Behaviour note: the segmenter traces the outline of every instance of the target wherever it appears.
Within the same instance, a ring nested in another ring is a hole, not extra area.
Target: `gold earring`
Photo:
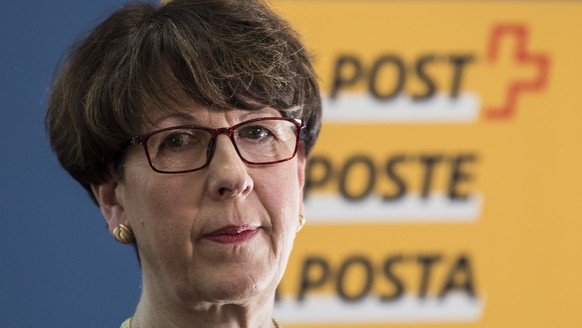
[[[301,213],[299,216],[299,225],[297,231],[298,233],[301,229],[302,231],[303,226],[304,226],[306,221],[303,215]]]
[[[126,244],[132,244],[134,241],[134,236],[132,230],[128,227],[122,224],[120,224],[114,228],[113,232],[112,232],[114,237],[119,243]]]

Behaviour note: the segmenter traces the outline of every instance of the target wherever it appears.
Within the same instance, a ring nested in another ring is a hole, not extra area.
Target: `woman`
[[[143,280],[143,292],[133,315],[122,327],[278,327],[272,316],[275,290],[284,272],[296,233],[303,225],[302,191],[306,158],[319,133],[321,107],[315,74],[303,45],[287,24],[259,0],[181,1],[175,0],[159,7],[146,4],[129,5],[115,12],[73,48],[56,76],[50,96],[46,120],[52,146],[64,168],[87,190],[99,206],[113,236],[121,243],[135,245],[139,257]]]

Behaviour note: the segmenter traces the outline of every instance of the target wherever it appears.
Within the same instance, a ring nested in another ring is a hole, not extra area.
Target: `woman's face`
[[[302,149],[291,161],[270,165],[249,165],[242,162],[229,138],[224,134],[217,137],[215,152],[208,166],[198,171],[180,174],[162,174],[152,171],[142,147],[131,147],[125,160],[123,178],[97,187],[97,195],[111,230],[120,223],[128,224],[134,232],[141,260],[145,292],[154,294],[160,302],[177,301],[194,306],[210,302],[244,302],[253,297],[266,297],[270,299],[284,271],[299,224],[299,216],[302,212],[302,194],[305,160]],[[178,125],[190,124],[214,128],[230,126],[253,118],[281,116],[276,110],[268,108],[256,111],[232,110],[218,113],[194,105],[191,116],[178,115],[162,117],[155,124],[144,127],[146,132]],[[113,192],[107,197],[107,187]]]

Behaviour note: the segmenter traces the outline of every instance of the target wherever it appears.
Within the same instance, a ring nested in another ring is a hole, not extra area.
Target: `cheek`
[[[272,251],[275,258],[273,262],[277,263],[278,272],[275,280],[280,281],[288,262],[291,251],[293,247],[296,234],[299,224],[299,216],[302,202],[301,189],[297,173],[297,168],[289,165],[287,169],[281,170],[260,178],[255,178],[255,190],[262,204],[269,214],[272,226],[271,239]]]
[[[129,185],[131,191],[129,195],[131,205],[126,210],[129,219],[138,239],[138,245],[143,249],[154,249],[161,252],[164,245],[175,248],[189,240],[197,207],[195,197],[197,193],[194,186],[184,186],[184,179],[179,179],[175,176],[161,175],[152,172],[153,174],[136,173],[133,177],[133,183]]]
[[[283,231],[290,231],[294,232],[297,227],[300,206],[302,202],[299,181],[298,183],[297,169],[291,165],[278,164],[277,169],[258,176],[254,176],[255,191],[265,209],[269,212],[272,219],[274,228],[278,228]]]

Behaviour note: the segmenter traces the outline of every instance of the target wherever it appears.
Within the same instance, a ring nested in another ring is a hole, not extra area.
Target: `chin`
[[[238,269],[226,270],[222,272],[214,273],[209,277],[195,281],[191,287],[196,291],[195,296],[183,289],[177,292],[189,298],[194,298],[195,303],[197,301],[217,303],[243,303],[252,299],[268,297],[270,299],[273,297],[279,280],[272,270],[257,270],[257,268],[242,268]]]

